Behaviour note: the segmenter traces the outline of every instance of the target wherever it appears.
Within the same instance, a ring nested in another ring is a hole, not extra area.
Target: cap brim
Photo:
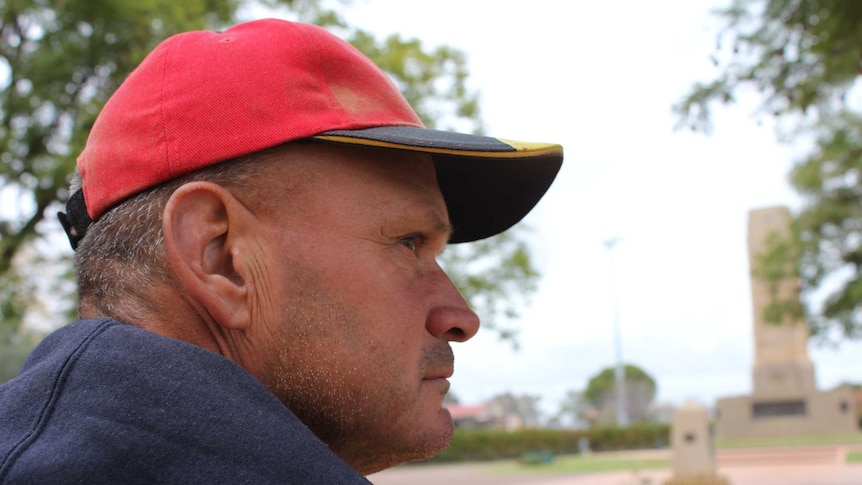
[[[407,150],[431,153],[435,164],[439,186],[446,202],[453,229],[450,243],[468,242],[486,238],[507,230],[526,216],[544,195],[559,171],[563,158],[562,146],[553,144],[516,142],[484,136],[462,134],[409,126],[386,126],[355,130],[335,130],[315,135],[314,139],[331,142]]]

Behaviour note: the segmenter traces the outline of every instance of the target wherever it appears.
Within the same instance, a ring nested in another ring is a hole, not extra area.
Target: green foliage
[[[47,239],[60,228],[44,220],[56,212],[67,197],[68,178],[74,169],[76,155],[80,152],[96,115],[108,96],[128,73],[160,39],[181,31],[220,26],[231,19],[237,5],[237,0],[204,0],[177,2],[166,0],[131,2],[116,0],[66,0],[59,9],[55,3],[42,0],[14,0],[0,3],[0,154],[0,191],[6,201],[12,201],[0,215],[0,326],[3,350],[3,372],[20,364],[32,344],[32,335],[21,326],[25,316],[38,310],[37,288],[42,287],[55,298],[71,297],[68,291],[49,291],[57,284],[40,280],[49,276],[33,267],[34,261],[46,266],[69,265],[68,254],[58,250]]]
[[[670,456],[641,456],[615,453],[610,455],[603,454],[567,455],[554,457],[553,462],[531,467],[523,467],[523,460],[518,463],[510,461],[506,461],[489,466],[489,470],[498,475],[507,474],[505,475],[532,473],[540,473],[546,477],[550,474],[586,474],[629,471],[634,474],[641,471],[650,470],[668,469],[672,465]],[[620,481],[621,484],[632,483],[640,483],[640,485],[651,485],[650,479],[643,479],[639,482]]]
[[[791,174],[791,182],[806,200],[806,206],[796,218],[795,227],[801,254],[799,265],[805,288],[812,290],[828,284],[832,287],[821,306],[811,312],[809,323],[814,333],[825,334],[830,328],[840,330],[845,337],[856,338],[862,336],[862,319],[858,310],[862,297],[862,204],[862,118],[860,114],[847,111],[842,116],[822,122],[817,131],[818,138],[815,150],[795,166]]]
[[[764,319],[767,323],[778,324],[797,322],[803,317],[804,309],[797,298],[785,299],[779,297],[779,288],[782,283],[799,277],[798,265],[800,250],[797,238],[772,232],[767,238],[765,251],[755,257],[752,272],[753,277],[765,282],[771,299],[764,309]]]
[[[15,327],[5,325],[0,327],[0,385],[17,375],[21,367],[29,354],[41,338],[41,335],[27,330],[20,330]]]
[[[642,424],[624,428],[608,427],[598,427],[581,430],[526,429],[517,431],[510,431],[479,429],[456,429],[449,447],[429,462],[448,462],[481,461],[504,459],[516,459],[527,453],[538,452],[550,452],[556,455],[579,453],[579,439],[588,438],[591,451],[603,451],[624,450],[667,447],[669,440],[669,425]]]
[[[644,421],[648,418],[650,406],[655,398],[656,390],[656,381],[642,369],[634,365],[625,364],[623,368],[624,384],[624,391],[626,395],[626,413],[633,422]],[[617,404],[616,367],[607,367],[591,378],[587,384],[582,396],[584,404],[599,412],[591,421],[612,414],[610,410],[615,410]]]
[[[0,299],[0,384],[15,376],[35,344],[32,333],[22,328],[23,317],[32,303],[36,288],[32,280],[21,276],[15,272],[11,272],[4,278],[0,278],[0,295],[6,295]]]
[[[32,301],[35,290],[34,286],[24,278],[17,274],[12,273],[5,278],[0,279],[0,293],[8,297],[0,299],[0,345],[10,345],[14,342],[23,317],[26,309]]]
[[[741,89],[752,88],[762,95],[761,111],[779,116],[795,113],[804,113],[812,109],[825,114],[844,104],[844,97],[858,76],[862,51],[859,35],[862,30],[862,3],[849,0],[732,0],[731,5],[715,12],[725,23],[713,60],[721,71],[717,79],[706,83],[699,83],[674,109],[680,114],[682,124],[707,131],[710,127],[710,108],[713,103],[731,103],[736,101],[735,93]]]
[[[596,407],[601,407],[605,400],[608,394],[613,394],[616,383],[616,367],[607,367],[591,378],[587,384],[587,388],[584,392],[584,398],[589,403]],[[633,365],[627,364],[623,366],[623,376],[626,381],[646,381],[655,391],[655,380],[641,368]]]
[[[862,177],[862,116],[857,105],[850,104],[848,95],[858,84],[862,66],[862,3],[848,0],[734,0],[730,6],[717,12],[725,24],[714,59],[719,71],[717,78],[709,82],[697,84],[674,108],[680,118],[680,125],[709,132],[711,125],[711,109],[717,104],[733,103],[740,92],[756,92],[761,98],[760,112],[774,117],[793,130],[794,138],[808,134],[814,139],[814,148],[797,162],[790,176],[790,182],[803,198],[803,206],[795,217],[793,234],[790,239],[773,245],[773,253],[766,256],[766,268],[756,269],[769,281],[771,271],[792,264],[800,278],[807,322],[813,334],[829,336],[836,332],[853,339],[862,336],[862,316],[858,309],[862,294]],[[787,315],[799,315],[803,311],[795,301],[775,301],[765,309],[767,321],[783,321]]]
[[[168,0],[141,2],[72,0],[63,2],[63,9],[56,9],[50,2],[17,0],[0,5],[0,66],[5,67],[0,94],[0,142],[3,148],[0,166],[0,182],[5,192],[17,198],[18,211],[4,211],[0,225],[0,274],[9,271],[14,256],[26,243],[40,235],[37,224],[44,219],[47,209],[66,197],[67,178],[73,170],[75,157],[82,147],[97,112],[108,96],[126,75],[160,39],[179,31],[202,28],[228,20],[236,7],[235,0],[176,2]]]

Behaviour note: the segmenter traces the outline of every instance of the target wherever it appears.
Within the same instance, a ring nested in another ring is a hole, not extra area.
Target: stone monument
[[[709,427],[708,413],[706,407],[694,402],[687,402],[674,411],[673,421],[671,430],[672,466],[674,477],[680,478],[716,475],[716,464],[712,434]]]
[[[664,481],[662,485],[730,485],[728,481],[716,473],[716,460],[712,434],[710,429],[708,412],[706,407],[698,403],[690,401],[675,409],[671,430],[672,462],[672,477],[668,480]]]
[[[752,395],[722,398],[717,400],[716,435],[718,439],[772,436],[792,436],[818,434],[851,433],[858,431],[855,403],[851,388],[839,388],[828,391],[817,391],[814,368],[807,351],[808,330],[805,322],[800,319],[788,319],[780,324],[767,322],[764,313],[772,299],[787,300],[800,298],[797,278],[788,278],[781,281],[772,289],[766,281],[752,276],[751,281],[754,340],[753,390]],[[786,207],[771,207],[750,211],[748,223],[748,247],[750,268],[755,269],[759,257],[767,248],[770,237],[789,235],[791,217]]]

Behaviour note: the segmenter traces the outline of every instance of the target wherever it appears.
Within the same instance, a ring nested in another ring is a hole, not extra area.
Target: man
[[[78,160],[80,183],[61,218],[76,252],[80,320],[59,330],[38,346],[18,377],[0,387],[0,483],[112,482],[235,483],[365,483],[363,476],[406,461],[430,458],[448,445],[453,424],[442,403],[454,365],[450,342],[465,342],[478,331],[479,321],[435,260],[446,243],[471,241],[499,233],[519,221],[544,194],[560,167],[563,149],[555,144],[527,144],[427,130],[383,72],[352,47],[317,27],[276,20],[243,23],[222,33],[194,32],[171,37],[154,50],[108,101]]]

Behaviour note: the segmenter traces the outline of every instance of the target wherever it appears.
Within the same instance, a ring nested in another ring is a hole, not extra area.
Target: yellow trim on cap
[[[562,146],[557,144],[513,141],[500,139],[498,140],[512,147],[515,151],[481,151],[463,150],[407,145],[355,137],[331,135],[316,135],[313,139],[356,145],[407,150],[439,154],[483,158],[496,158],[500,159],[523,158],[540,156],[557,155],[562,156],[563,152]]]
[[[555,144],[536,142],[528,142],[511,140],[500,138],[498,140],[513,147],[518,151],[536,152],[537,151],[541,152],[553,147],[559,147],[561,153],[562,147]]]

